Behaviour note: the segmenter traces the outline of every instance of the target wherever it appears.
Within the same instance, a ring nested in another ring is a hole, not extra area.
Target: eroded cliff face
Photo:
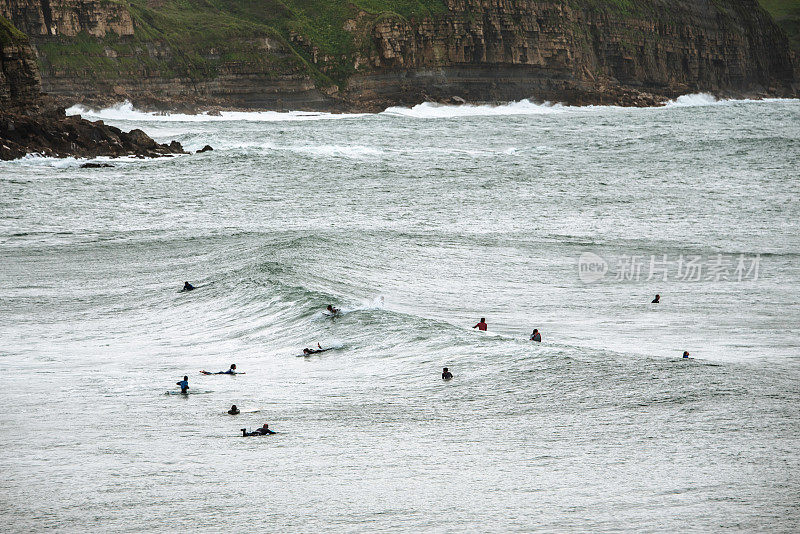
[[[625,17],[595,10],[576,9],[563,2],[543,2],[524,0],[447,0],[448,16],[417,21],[390,19],[376,23],[372,32],[376,49],[362,61],[370,66],[352,79],[351,90],[380,99],[415,101],[424,98],[438,99],[455,94],[467,99],[488,100],[510,100],[530,97],[577,103],[647,104],[689,92],[706,91],[723,95],[797,95],[796,64],[787,39],[754,0],[727,2],[722,10],[714,0],[673,0],[653,3],[654,9]]]
[[[276,22],[272,14],[257,22],[257,10],[244,15],[216,4],[210,16],[226,17],[226,24],[243,15],[243,29],[216,40],[203,38],[189,23],[168,39],[142,25],[179,5],[172,0],[121,1],[93,0],[0,0],[0,10],[31,35],[42,67],[43,89],[69,103],[105,105],[128,98],[141,107],[170,109],[213,106],[282,109],[377,109],[397,103],[409,104],[458,96],[471,101],[515,100],[525,98],[566,102],[651,105],[685,93],[703,91],[723,96],[798,96],[800,69],[787,38],[755,0],[645,0],[626,2],[596,2],[592,0],[443,0],[442,10],[415,17],[368,13],[349,4],[350,19],[338,21],[351,43],[340,51],[297,29],[281,32],[267,25]],[[627,9],[597,9],[599,4],[630,4]],[[265,0],[248,3],[266,10],[276,7]]]
[[[36,63],[36,59],[26,39],[21,35],[4,19],[0,17],[0,111],[7,110],[19,110],[38,107],[41,101],[41,83]]]
[[[104,37],[109,33],[124,36],[133,35],[134,29],[132,17],[125,5],[107,0],[0,0],[0,15],[12,21],[18,29],[30,36],[76,36],[82,31],[96,37]]]

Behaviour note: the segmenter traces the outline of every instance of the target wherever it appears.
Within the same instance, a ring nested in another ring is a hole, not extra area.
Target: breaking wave
[[[383,116],[423,119],[440,119],[487,116],[532,115],[545,115],[572,112],[584,112],[588,110],[608,110],[655,109],[714,106],[745,103],[793,101],[789,99],[718,99],[709,93],[685,94],[660,106],[645,108],[634,108],[618,106],[571,106],[560,103],[547,102],[537,103],[527,99],[513,102],[490,104],[474,104],[452,105],[429,102],[422,103],[412,107],[392,106],[377,115]],[[373,115],[366,113],[355,114],[297,111],[282,112],[272,111],[245,112],[239,111],[224,111],[214,116],[207,112],[192,114],[161,112],[147,112],[136,109],[129,100],[107,108],[94,110],[81,105],[74,105],[66,110],[67,115],[79,115],[92,120],[132,121],[169,123],[188,122],[215,122],[238,121],[261,122],[286,122],[351,119]]]
[[[538,104],[526,99],[520,101],[501,104],[473,104],[451,105],[428,102],[416,105],[410,108],[395,106],[386,109],[382,114],[416,118],[452,118],[476,116],[500,115],[534,115],[558,113],[566,111],[568,107],[561,104],[547,102]]]

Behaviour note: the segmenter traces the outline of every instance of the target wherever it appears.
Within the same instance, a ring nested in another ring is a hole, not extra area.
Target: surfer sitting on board
[[[487,331],[488,326],[486,322],[485,323],[485,318],[481,318],[479,323],[474,326],[472,329],[477,328],[481,331]]]
[[[660,303],[660,294],[656,294],[654,298],[651,302],[652,303]]]
[[[453,375],[446,366],[445,368],[444,366],[442,374],[442,379],[445,380],[449,380],[453,378]]]
[[[328,348],[324,350],[318,342],[318,349],[314,349],[304,348],[303,350],[303,354],[306,355],[321,353],[332,349]]]
[[[240,412],[236,405],[232,405],[230,409],[227,413],[231,415],[238,415]]]
[[[241,429],[243,437],[252,436],[268,435],[277,433],[268,428],[268,424],[266,422],[263,427],[259,428],[252,432],[247,432],[245,428]]]
[[[246,373],[236,371],[236,364],[231,364],[230,368],[227,371],[223,371],[214,373],[203,370],[200,371],[200,373],[205,375],[220,374],[227,374],[231,375],[240,374],[244,374]]]
[[[331,315],[336,315],[338,314],[340,310],[336,308],[331,305],[328,305],[326,309]]]
[[[189,385],[188,384],[188,376],[184,376],[182,381],[177,382],[176,385],[179,385],[181,389],[181,393],[184,394],[188,394]]]
[[[537,342],[541,342],[541,335],[538,329],[534,329],[529,340]]]
[[[184,284],[183,291],[190,291],[195,289],[196,288],[187,281],[185,281]]]

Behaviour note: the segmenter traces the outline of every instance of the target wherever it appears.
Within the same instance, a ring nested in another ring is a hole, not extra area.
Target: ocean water
[[[4,409],[0,413],[0,521],[7,532],[165,531],[392,532],[555,532],[798,531],[800,521],[800,101],[720,101],[693,94],[660,109],[580,108],[523,102],[494,106],[392,108],[381,114],[224,113],[220,116],[152,115],[122,105],[103,111],[71,110],[196,150],[209,143],[213,152],[157,160],[115,159],[113,168],[81,169],[82,161],[32,157],[0,165],[0,371]],[[278,435],[243,438],[240,431],[266,422]],[[199,370],[225,370],[235,362],[244,376],[202,376]],[[306,358],[297,355],[318,343],[333,350]],[[189,375],[190,395],[174,395],[182,375]],[[328,303],[344,310],[334,320],[320,313]],[[533,327],[542,331],[542,344],[527,341]],[[449,383],[439,379],[445,365],[456,375]],[[194,292],[179,293],[185,279],[198,286]],[[485,316],[489,332],[471,328]],[[226,415],[231,403],[243,410],[239,416]]]

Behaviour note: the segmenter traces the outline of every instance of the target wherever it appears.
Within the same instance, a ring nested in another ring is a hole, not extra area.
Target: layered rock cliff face
[[[419,0],[409,8],[406,0],[395,0],[397,11],[374,11],[366,0],[343,4],[335,0],[319,0],[311,5],[295,0],[231,0],[222,4],[187,0],[0,0],[0,11],[31,35],[42,67],[43,89],[69,103],[104,105],[128,98],[140,107],[167,108],[210,106],[286,109],[379,109],[387,105],[459,96],[472,101],[514,100],[524,98],[581,103],[610,103],[648,105],[689,92],[706,91],[722,96],[798,96],[800,68],[787,38],[755,0]]]
[[[94,122],[87,121],[77,116],[66,117],[64,109],[57,106],[47,97],[41,93],[41,85],[34,55],[25,36],[10,24],[4,17],[0,16],[0,160],[16,159],[32,153],[56,157],[76,156],[81,157],[135,155],[145,157],[153,157],[183,152],[181,145],[174,141],[168,145],[157,143],[139,129],[127,133],[98,121]]]
[[[797,65],[785,35],[755,1],[664,0],[650,3],[648,8],[624,15],[573,7],[569,3],[522,0],[447,0],[448,16],[419,21],[385,20],[376,24],[373,33],[377,49],[368,59],[375,72],[355,79],[352,89],[401,100],[415,100],[424,95],[438,99],[454,93],[467,98],[508,100],[533,96],[542,99],[576,102],[638,104],[671,98],[689,92],[706,91],[722,95],[796,95],[798,90]]]
[[[26,37],[16,30],[7,20],[0,18],[0,110],[15,110],[27,107],[37,107],[40,102],[41,84],[35,57],[27,43]]]
[[[22,32],[31,36],[77,36],[81,31],[96,37],[104,37],[111,32],[121,36],[134,34],[133,22],[129,11],[123,4],[106,0],[50,0],[28,1],[0,0],[0,14],[11,21]]]

